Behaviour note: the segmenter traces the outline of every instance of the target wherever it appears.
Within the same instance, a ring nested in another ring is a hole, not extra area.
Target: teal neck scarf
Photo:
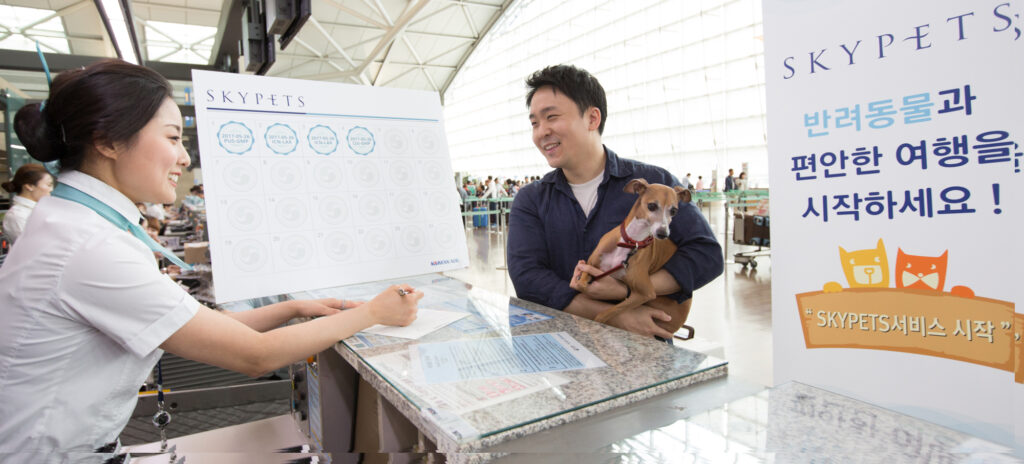
[[[153,251],[159,253],[175,264],[186,270],[193,270],[192,266],[184,262],[164,247],[152,239],[140,225],[131,222],[115,209],[90,195],[64,183],[58,183],[52,192],[53,196],[78,203],[86,206],[117,227],[127,231],[140,240]]]

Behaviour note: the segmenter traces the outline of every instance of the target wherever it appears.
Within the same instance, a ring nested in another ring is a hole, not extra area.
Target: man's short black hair
[[[595,107],[600,111],[601,119],[598,129],[599,134],[603,134],[603,130],[607,117],[607,105],[605,91],[596,78],[585,70],[571,65],[557,65],[547,67],[532,74],[526,81],[529,90],[526,101],[528,107],[536,91],[545,86],[550,86],[569,97],[577,106],[582,116],[588,108]]]

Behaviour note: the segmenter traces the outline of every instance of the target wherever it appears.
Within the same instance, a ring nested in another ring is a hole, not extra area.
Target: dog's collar
[[[617,243],[617,247],[628,248],[632,250],[620,264],[597,276],[593,276],[593,280],[598,280],[614,272],[627,267],[629,258],[640,249],[647,247],[653,243],[654,239],[653,235],[641,241],[633,240],[627,233],[625,227],[625,222],[620,224],[620,233],[622,241]]]
[[[645,239],[641,241],[634,240],[626,233],[625,222],[620,224],[620,233],[622,241],[617,244],[618,247],[637,249],[644,248],[650,245],[654,239],[653,235],[649,236]]]

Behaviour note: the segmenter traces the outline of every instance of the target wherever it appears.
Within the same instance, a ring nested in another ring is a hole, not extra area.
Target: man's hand
[[[659,320],[667,322],[672,320],[671,316],[663,311],[645,306],[641,306],[631,311],[624,311],[608,321],[608,324],[634,333],[646,336],[656,336],[666,339],[671,339],[674,335],[656,324],[654,320]]]
[[[620,301],[626,298],[627,290],[625,284],[610,276],[596,280],[591,280],[586,289],[581,290],[578,285],[579,278],[584,271],[592,276],[597,276],[603,273],[601,269],[591,266],[581,259],[574,270],[574,274],[570,280],[570,287],[582,293],[591,299],[609,301]]]
[[[296,317],[305,317],[328,316],[336,313],[344,309],[349,309],[361,305],[363,301],[355,301],[332,298],[324,298],[326,299],[306,300],[293,300],[292,303],[295,310]]]

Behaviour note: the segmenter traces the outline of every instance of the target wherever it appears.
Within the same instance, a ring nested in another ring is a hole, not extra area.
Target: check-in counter
[[[725,376],[728,367],[725,361],[513,298],[471,288],[456,279],[433,275],[401,280],[425,292],[419,307],[464,313],[465,317],[415,340],[359,333],[318,356],[316,368],[309,377],[319,379],[319,392],[308,394],[320,402],[309,406],[310,436],[320,437],[325,451],[360,451],[476,453],[498,445],[695,384]],[[295,298],[338,297],[366,300],[394,282],[382,282],[294,294]],[[377,409],[379,437],[365,437],[365,427],[357,427],[354,406]],[[373,388],[353,388],[357,376]],[[345,383],[346,389],[323,381],[328,378]],[[352,415],[338,422],[336,415],[340,410]],[[359,449],[367,444],[375,449]],[[365,392],[374,396],[368,402]]]
[[[453,278],[430,275],[400,280],[426,292],[419,307],[469,313],[466,317],[413,341],[360,333],[319,354],[310,378],[309,420],[303,423],[312,440],[334,456],[335,462],[355,461],[360,452],[365,462],[605,462],[681,462],[826,462],[849,459],[866,462],[955,462],[979,457],[1000,462],[1016,462],[1007,448],[968,435],[806,385],[792,383],[769,389],[727,377],[726,361],[636,335],[521,300],[475,289]],[[536,356],[535,347],[518,341],[544,334],[570,338],[603,362],[603,366],[499,376],[500,368],[488,369],[508,361],[494,358],[492,352],[469,353],[461,361],[466,380],[430,384],[438,375],[423,374],[448,362],[436,358],[437,348],[455,344],[473,350],[478,343],[499,339],[513,350]],[[294,298],[336,297],[369,299],[394,281],[298,293]]]
[[[339,297],[368,300],[393,283],[405,282],[426,293],[419,307],[466,315],[415,340],[362,332],[335,345],[294,370],[294,422],[311,446],[298,457],[328,456],[334,463],[479,462],[520,463],[614,462],[1020,462],[1009,448],[804,384],[790,383],[769,389],[728,377],[725,360],[642,337],[517,299],[473,288],[458,280],[438,275],[425,276],[296,293],[293,298]],[[282,435],[282,420],[242,427],[234,434],[218,431],[170,440],[190,462],[225,462],[293,462],[295,455],[282,454],[280,443],[297,441]],[[246,455],[233,440],[249,441]]]

